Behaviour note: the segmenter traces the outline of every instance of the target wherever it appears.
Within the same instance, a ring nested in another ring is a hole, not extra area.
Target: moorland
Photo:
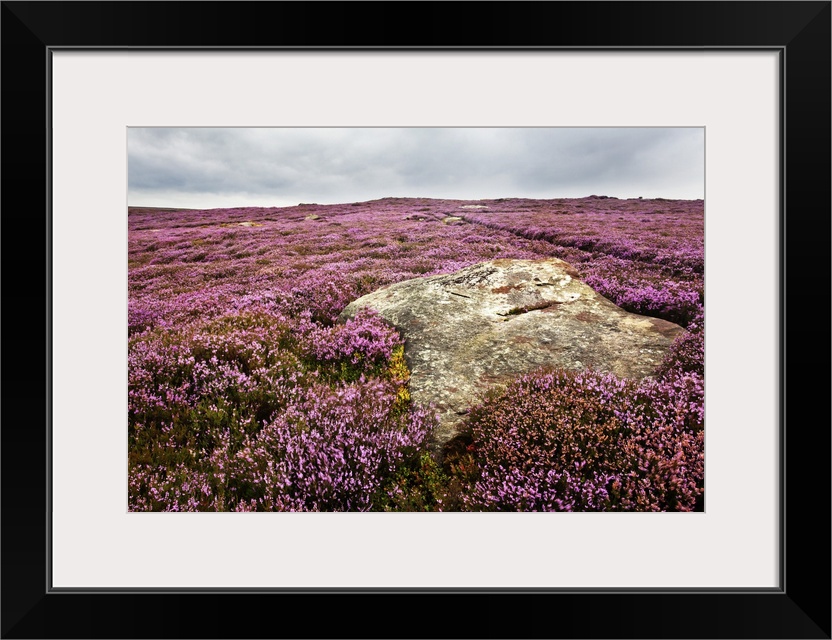
[[[344,204],[198,210],[130,207],[128,213],[128,508],[132,511],[695,511],[704,506],[704,201],[591,196],[584,198],[543,200],[512,198],[467,201],[420,198],[392,198]],[[651,376],[637,381],[598,371],[541,368],[488,391],[465,417],[465,436],[436,456],[427,445],[438,421],[434,409],[412,402],[405,337],[376,314],[365,313],[344,321],[338,317],[349,303],[384,286],[415,278],[450,273],[495,258],[534,260],[554,257],[566,261],[591,288],[626,311],[673,322],[686,329]]]

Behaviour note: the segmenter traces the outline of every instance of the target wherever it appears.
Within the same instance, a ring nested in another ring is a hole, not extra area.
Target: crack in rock
[[[497,315],[502,316],[510,316],[509,317],[528,313],[532,311],[548,309],[549,308],[556,304],[563,304],[568,301],[560,301],[554,300],[540,303],[536,305],[532,305],[521,307],[516,307],[505,313],[497,312]]]

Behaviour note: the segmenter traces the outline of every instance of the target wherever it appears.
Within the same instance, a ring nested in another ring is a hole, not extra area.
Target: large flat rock
[[[626,312],[579,280],[576,271],[568,263],[552,258],[540,260],[500,259],[471,266],[451,274],[412,279],[384,287],[349,304],[340,316],[342,320],[353,316],[360,308],[373,308],[405,337],[405,356],[411,372],[410,388],[413,402],[436,405],[441,424],[431,443],[436,451],[458,434],[464,416],[486,390],[544,366],[571,369],[590,368],[628,378],[648,377],[664,357],[672,341],[686,330],[674,323]]]

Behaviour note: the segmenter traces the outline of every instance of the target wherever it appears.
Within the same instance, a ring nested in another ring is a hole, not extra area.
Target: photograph
[[[772,638],[832,638],[830,527],[829,331],[812,330],[828,316],[830,281],[831,0],[487,3],[101,2],[1,0],[3,330],[0,638]]]
[[[130,511],[525,511],[704,511],[704,494],[704,128],[143,128],[128,129],[128,461]]]

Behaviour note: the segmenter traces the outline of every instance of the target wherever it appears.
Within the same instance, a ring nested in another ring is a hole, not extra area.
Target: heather
[[[279,315],[263,310],[221,316],[176,330],[152,330],[133,337],[129,344],[129,412],[130,508],[137,510],[273,510],[314,511],[369,510],[385,489],[398,465],[414,456],[434,424],[429,412],[411,406],[404,385],[401,344],[394,332],[370,316],[347,323],[345,330],[320,328],[314,337]],[[331,347],[318,356],[321,340]]]
[[[686,326],[704,302],[704,263],[703,202],[590,197],[580,201],[558,200],[541,201],[503,200],[491,204],[488,209],[475,209],[465,214],[464,219],[494,229],[507,230],[524,238],[548,241],[553,248],[550,254],[573,264],[579,271],[583,280],[597,291],[628,311],[662,318]]]
[[[494,394],[472,412],[470,420],[471,435],[476,447],[475,461],[478,467],[472,490],[463,497],[469,510],[502,511],[680,511],[702,510],[704,495],[704,454],[703,367],[693,366],[689,358],[701,347],[701,332],[696,332],[692,338],[679,341],[655,378],[638,383],[591,371],[544,371],[522,377],[500,394]]]
[[[128,424],[129,506],[130,510],[203,511],[544,510],[682,510],[695,508],[702,498],[702,396],[703,202],[611,199],[466,201],[388,198],[367,203],[182,211],[131,210],[128,219]],[[539,372],[492,396],[470,416],[470,435],[438,463],[425,447],[436,420],[430,408],[411,403],[402,337],[370,312],[342,324],[335,321],[347,303],[388,283],[452,271],[493,258],[535,259],[549,255],[569,261],[590,286],[626,309],[678,322],[689,329],[652,380],[634,383],[592,373]]]

